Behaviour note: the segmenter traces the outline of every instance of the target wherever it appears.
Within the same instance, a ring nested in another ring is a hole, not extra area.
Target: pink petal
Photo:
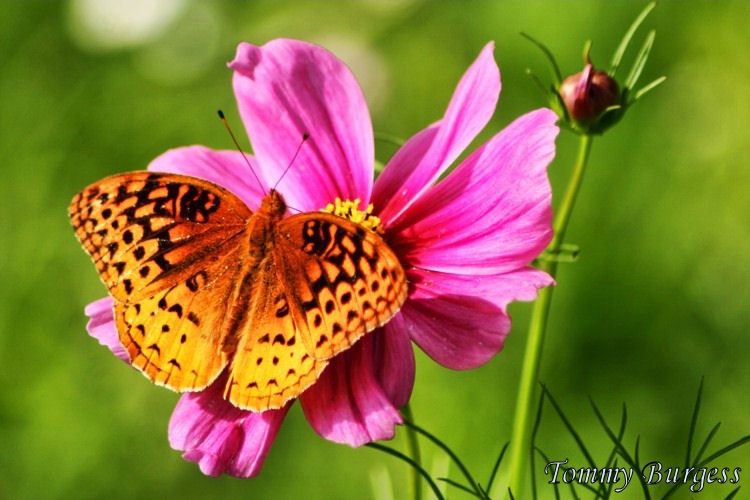
[[[409,299],[401,310],[401,316],[413,340],[433,359],[444,366],[454,369],[470,369],[484,364],[501,350],[511,326],[510,319],[505,310],[508,303],[515,300],[534,300],[539,289],[554,283],[545,272],[529,268],[520,269],[514,272],[491,276],[464,276],[434,272],[412,268],[408,272],[408,280],[414,287]]]
[[[118,336],[114,319],[113,306],[113,299],[110,297],[105,297],[89,304],[85,307],[84,312],[90,319],[86,326],[88,333],[93,337],[98,340],[100,344],[109,348],[113,354],[126,363],[130,364],[130,359],[128,353],[122,345]]]
[[[414,267],[463,274],[500,274],[526,266],[546,247],[552,237],[551,191],[546,170],[555,153],[554,139],[559,131],[554,124],[558,117],[550,110],[541,109],[520,117],[476,151],[444,179],[413,204],[397,224],[388,228],[393,249]]]
[[[408,141],[391,160],[377,180],[373,195],[373,202],[379,211],[378,215],[387,225],[398,218],[405,209],[425,191],[456,159],[486,125],[494,112],[501,86],[499,71],[493,57],[494,43],[486,45],[476,60],[462,78],[441,121],[427,128]]]
[[[169,424],[169,439],[171,447],[183,452],[183,458],[198,463],[201,470],[205,475],[216,476],[226,473],[233,476],[245,478],[257,475],[260,471],[271,446],[290,405],[286,406],[279,410],[269,410],[262,413],[255,413],[238,409],[222,398],[222,393],[226,380],[224,376],[202,392],[183,394],[174,411]]]
[[[243,43],[238,46],[236,57],[229,65],[234,71],[233,83],[241,115],[249,135],[264,178],[270,187],[279,182],[279,190],[285,197],[290,206],[302,211],[322,209],[337,196],[351,199],[360,198],[365,206],[369,202],[374,166],[374,151],[372,127],[368,110],[359,86],[348,68],[325,49],[305,42],[278,38],[261,47]],[[311,137],[301,145],[304,134]]]
[[[241,153],[234,151],[217,151],[201,146],[191,146],[169,150],[152,161],[147,170],[188,175],[212,182],[229,190],[241,198],[246,205],[253,209],[257,209],[265,192],[248,165],[247,160],[257,171],[256,160],[251,156],[243,157]]]
[[[408,402],[412,392],[415,376],[415,360],[410,338],[408,334],[408,326],[404,323],[402,315],[398,314],[382,327],[382,331],[372,341],[380,344],[379,354],[375,359],[375,370],[377,379],[382,389],[395,408],[400,408]]]
[[[318,382],[301,395],[300,400],[309,423],[320,435],[329,440],[356,447],[375,440],[392,439],[396,425],[403,421],[395,405],[404,404],[411,392],[414,376],[414,357],[403,329],[376,329],[349,350],[335,358],[323,373]]]

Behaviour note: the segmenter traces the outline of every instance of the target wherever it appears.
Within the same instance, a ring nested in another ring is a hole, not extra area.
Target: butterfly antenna
[[[221,121],[222,121],[228,132],[237,149],[242,155],[243,158],[259,185],[261,190],[265,191],[265,188],[259,177],[257,173],[250,162],[246,154],[240,145],[227,120],[222,110],[218,110],[218,115]]]
[[[274,185],[274,190],[279,185],[281,181],[287,173],[291,168],[299,154],[303,145],[310,137],[309,133],[305,132],[302,137],[302,139],[297,147],[295,152],[292,157],[289,163],[279,178]]]

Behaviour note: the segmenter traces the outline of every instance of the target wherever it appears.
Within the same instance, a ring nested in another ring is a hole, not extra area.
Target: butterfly
[[[226,372],[224,398],[236,407],[258,412],[279,408],[313,384],[334,356],[346,350],[367,333],[386,323],[400,308],[408,295],[406,275],[396,255],[378,233],[343,217],[325,212],[304,212],[286,217],[287,205],[277,190],[271,190],[262,200],[259,210],[253,213],[235,194],[210,182],[189,176],[144,171],[112,176],[90,185],[74,197],[68,211],[77,237],[93,261],[114,302],[114,318],[119,338],[130,357],[131,363],[156,384],[180,391],[202,391]]]

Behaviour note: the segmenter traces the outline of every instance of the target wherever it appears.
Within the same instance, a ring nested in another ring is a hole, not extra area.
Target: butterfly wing
[[[136,172],[107,178],[86,188],[73,199],[69,211],[73,227],[84,248],[92,257],[101,277],[115,301],[115,317],[120,340],[129,352],[132,363],[155,382],[177,390],[200,390],[215,379],[228,362],[224,344],[229,329],[228,306],[237,292],[236,277],[240,275],[247,223],[252,213],[239,198],[221,187],[192,177],[149,172]]]
[[[407,287],[404,271],[395,255],[377,234],[340,217],[323,213],[308,213],[291,216],[276,223],[270,248],[255,272],[244,277],[237,310],[247,311],[246,321],[238,329],[238,343],[233,356],[225,397],[236,406],[255,411],[278,408],[291,399],[297,397],[318,379],[332,357],[350,347],[365,334],[383,324],[395,314],[406,299]]]
[[[115,317],[120,338],[130,355],[132,363],[156,383],[178,390],[200,390],[212,382],[231,361],[224,397],[238,407],[258,411],[281,407],[316,381],[330,358],[350,347],[366,333],[386,322],[404,303],[407,292],[405,274],[395,255],[377,234],[343,218],[323,213],[300,214],[281,220],[281,211],[268,220],[255,217],[235,195],[209,182],[185,176],[140,172],[112,177],[90,186],[74,198],[69,211],[77,236],[94,261],[103,280],[115,300]],[[257,241],[252,249],[249,236],[255,224],[270,224],[270,241]]]
[[[397,257],[378,234],[344,218],[326,213],[303,213],[284,219],[278,226],[274,251],[280,281],[289,292],[288,298],[291,315],[308,352],[317,359],[328,359],[347,349],[368,332],[387,322],[400,308],[406,299],[408,290],[405,273]]]
[[[299,332],[291,316],[287,297],[290,293],[276,277],[276,264],[271,256],[267,255],[256,272],[245,277],[237,305],[238,310],[247,311],[246,321],[238,327],[237,344],[231,363],[230,372],[224,397],[237,407],[257,411],[280,408],[288,401],[298,396],[316,381],[328,363],[324,360],[316,359],[308,353],[299,336]]]

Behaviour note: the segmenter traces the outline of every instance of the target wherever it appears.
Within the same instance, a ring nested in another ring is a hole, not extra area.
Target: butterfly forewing
[[[318,359],[328,359],[348,348],[366,333],[384,324],[399,310],[408,295],[405,273],[396,256],[378,234],[346,219],[326,213],[303,213],[283,220],[278,224],[277,241],[274,250],[278,266],[278,278],[289,292],[289,306],[307,350]]]
[[[135,172],[107,178],[90,186],[76,196],[69,207],[72,224],[85,250],[91,255],[104,282],[113,297],[120,301],[133,301],[169,287],[191,276],[205,266],[207,260],[220,258],[225,248],[235,245],[232,240],[241,236],[252,213],[235,195],[215,185],[192,177],[150,172]]]

